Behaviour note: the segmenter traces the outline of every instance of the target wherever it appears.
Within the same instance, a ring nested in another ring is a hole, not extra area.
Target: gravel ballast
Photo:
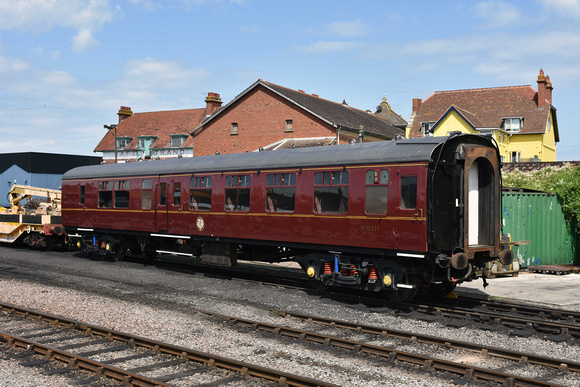
[[[420,346],[386,338],[358,337],[343,331],[282,317],[266,311],[271,308],[332,318],[453,339],[493,345],[517,351],[548,355],[580,362],[580,352],[575,345],[548,342],[539,338],[508,337],[504,334],[468,328],[448,328],[441,324],[407,319],[384,311],[376,312],[365,307],[326,300],[299,290],[268,286],[235,279],[225,279],[159,268],[136,261],[114,262],[94,261],[74,256],[70,253],[26,253],[18,251],[28,257],[12,260],[12,264],[20,269],[0,274],[0,301],[173,344],[346,386],[382,386],[386,384],[406,386],[450,386],[464,383],[460,376],[435,372],[427,372],[420,367],[394,364],[378,357],[353,355],[349,352],[236,327],[222,320],[197,312],[202,310],[300,329],[364,340],[371,344],[393,347],[399,350],[427,354],[454,361],[462,361],[498,369],[506,364],[498,359],[489,360],[463,352],[445,352],[441,348],[425,345]],[[16,361],[4,361],[2,380],[11,380],[11,375],[22,374],[23,382],[17,385],[25,385],[32,371],[23,372]],[[0,269],[10,266],[6,258],[16,256],[16,252],[0,249]],[[66,379],[59,377],[54,383],[41,381],[35,385],[66,385]],[[255,379],[229,385],[256,385]],[[470,385],[495,385],[479,381],[469,381]],[[524,368],[513,372],[526,377]]]

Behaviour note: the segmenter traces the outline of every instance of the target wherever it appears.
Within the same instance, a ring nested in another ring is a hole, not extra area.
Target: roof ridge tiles
[[[494,90],[518,89],[521,88],[532,88],[532,86],[530,85],[517,85],[515,86],[500,86],[494,87],[480,88],[462,89],[450,90],[434,91],[433,95],[434,94],[452,93],[459,92],[483,91]]]

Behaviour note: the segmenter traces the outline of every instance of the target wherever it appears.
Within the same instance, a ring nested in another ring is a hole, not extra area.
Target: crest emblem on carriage
[[[203,231],[205,226],[205,223],[202,217],[201,216],[197,218],[196,222],[196,226],[199,231]]]

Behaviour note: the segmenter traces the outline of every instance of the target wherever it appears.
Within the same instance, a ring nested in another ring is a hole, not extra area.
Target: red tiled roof
[[[321,98],[317,95],[311,95],[299,90],[294,90],[259,79],[258,80],[215,113],[202,124],[195,129],[195,131],[202,130],[203,126],[224,112],[238,100],[248,93],[251,90],[257,87],[264,87],[274,92],[293,103],[298,107],[307,111],[333,126],[346,130],[357,132],[362,125],[366,133],[388,139],[394,138],[398,135],[404,135],[404,130],[390,123],[387,119],[347,105],[334,102]]]
[[[502,128],[503,118],[516,117],[524,117],[524,122],[520,134],[539,133],[545,133],[549,113],[552,107],[548,100],[542,110],[538,109],[537,100],[537,91],[527,84],[526,86],[517,86],[459,90],[449,91],[437,91],[422,102],[411,127],[411,137],[421,136],[421,122],[437,122],[453,105],[475,128]]]
[[[136,113],[121,122],[117,125],[117,138],[122,137],[128,137],[133,139],[125,149],[137,149],[139,136],[154,136],[158,138],[151,147],[152,149],[169,148],[171,144],[171,135],[180,134],[189,136],[182,147],[193,147],[193,141],[189,133],[205,119],[206,108],[180,110]],[[96,152],[102,152],[114,149],[114,131],[110,130],[103,138],[94,150]]]

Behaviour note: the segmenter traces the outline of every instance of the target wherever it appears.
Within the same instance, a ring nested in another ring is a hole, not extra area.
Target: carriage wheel
[[[125,254],[125,248],[121,245],[119,245],[115,250],[115,252],[114,253],[110,255],[112,261],[117,261],[122,260]]]
[[[402,287],[397,287],[397,289],[387,288],[383,290],[385,296],[389,301],[402,303],[410,301],[415,296],[417,292],[415,277],[407,275],[407,271],[413,268],[412,262],[400,260],[399,262],[391,262],[389,265],[393,278],[395,284],[405,284],[412,285],[412,288]]]
[[[425,292],[429,297],[437,298],[441,298],[445,297],[453,292],[457,285],[448,281],[445,281],[437,284],[431,284]]]

